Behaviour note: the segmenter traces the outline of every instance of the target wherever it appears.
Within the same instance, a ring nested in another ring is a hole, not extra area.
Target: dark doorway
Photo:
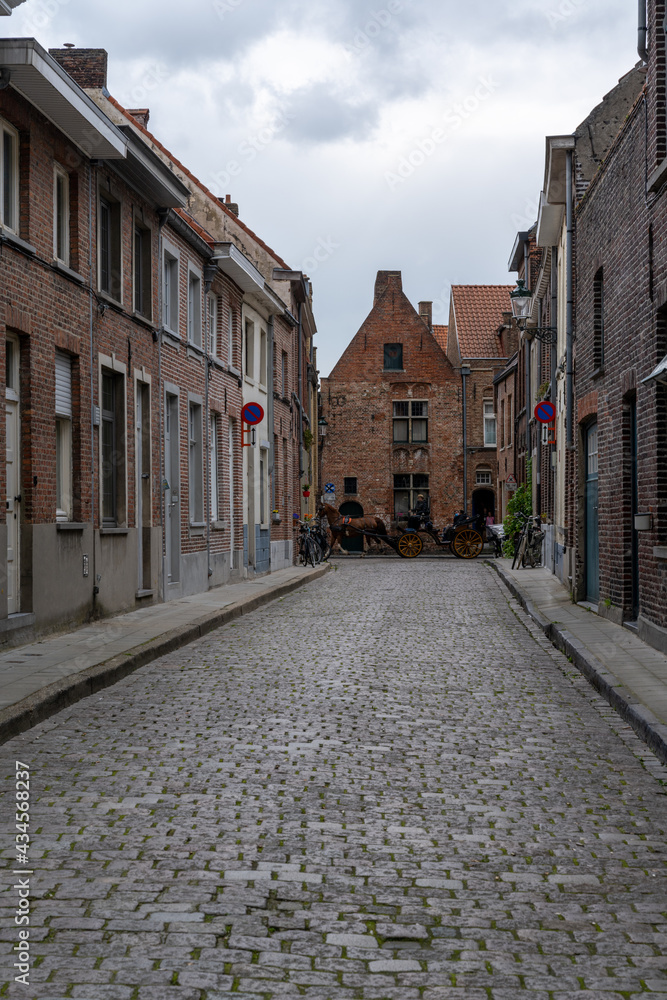
[[[340,515],[355,517],[362,517],[364,512],[362,506],[358,503],[354,501],[347,501],[339,506]],[[344,549],[349,552],[363,552],[363,536],[358,536],[353,538],[343,538],[341,544]]]
[[[472,495],[472,515],[475,517],[484,513],[485,508],[488,514],[492,515],[495,520],[495,496],[492,490],[486,489],[476,489]]]
[[[630,404],[630,437],[631,459],[631,515],[632,519],[631,538],[632,598],[632,620],[636,621],[639,614],[639,543],[638,534],[634,526],[634,515],[638,510],[638,462],[637,417],[636,400],[633,399]]]

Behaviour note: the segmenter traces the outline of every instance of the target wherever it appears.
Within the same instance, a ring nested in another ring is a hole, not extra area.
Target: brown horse
[[[387,529],[381,518],[373,515],[358,517],[348,517],[341,514],[339,510],[328,504],[322,504],[318,510],[318,517],[326,516],[332,534],[332,552],[337,546],[341,547],[341,538],[346,537],[355,537],[361,533],[363,550],[365,552],[365,542],[367,537],[362,532],[368,531],[378,535],[387,536]],[[372,537],[367,540],[381,546],[381,539]]]

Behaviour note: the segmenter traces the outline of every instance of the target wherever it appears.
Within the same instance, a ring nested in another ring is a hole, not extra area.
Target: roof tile
[[[462,358],[492,358],[500,356],[500,341],[496,332],[502,323],[502,313],[511,311],[510,293],[513,285],[453,285],[451,291],[460,353]]]

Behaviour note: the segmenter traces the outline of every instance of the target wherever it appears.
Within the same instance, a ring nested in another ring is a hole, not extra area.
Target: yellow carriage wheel
[[[473,528],[462,528],[455,534],[452,544],[453,551],[458,558],[469,559],[476,558],[481,552],[483,548],[483,540],[481,534]]]
[[[405,532],[398,541],[398,549],[399,555],[405,558],[413,558],[419,555],[423,548],[423,542],[419,535],[415,532]]]

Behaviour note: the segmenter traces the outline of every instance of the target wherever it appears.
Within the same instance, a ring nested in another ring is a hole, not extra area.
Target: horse
[[[337,545],[341,548],[341,538],[346,537],[355,537],[359,534],[368,531],[381,536],[387,536],[387,529],[382,519],[373,515],[358,517],[348,517],[341,514],[339,510],[328,504],[322,504],[318,510],[318,517],[326,516],[332,534],[332,553]],[[381,539],[372,537],[368,540],[380,546]],[[362,542],[364,552],[366,536],[362,534]]]

